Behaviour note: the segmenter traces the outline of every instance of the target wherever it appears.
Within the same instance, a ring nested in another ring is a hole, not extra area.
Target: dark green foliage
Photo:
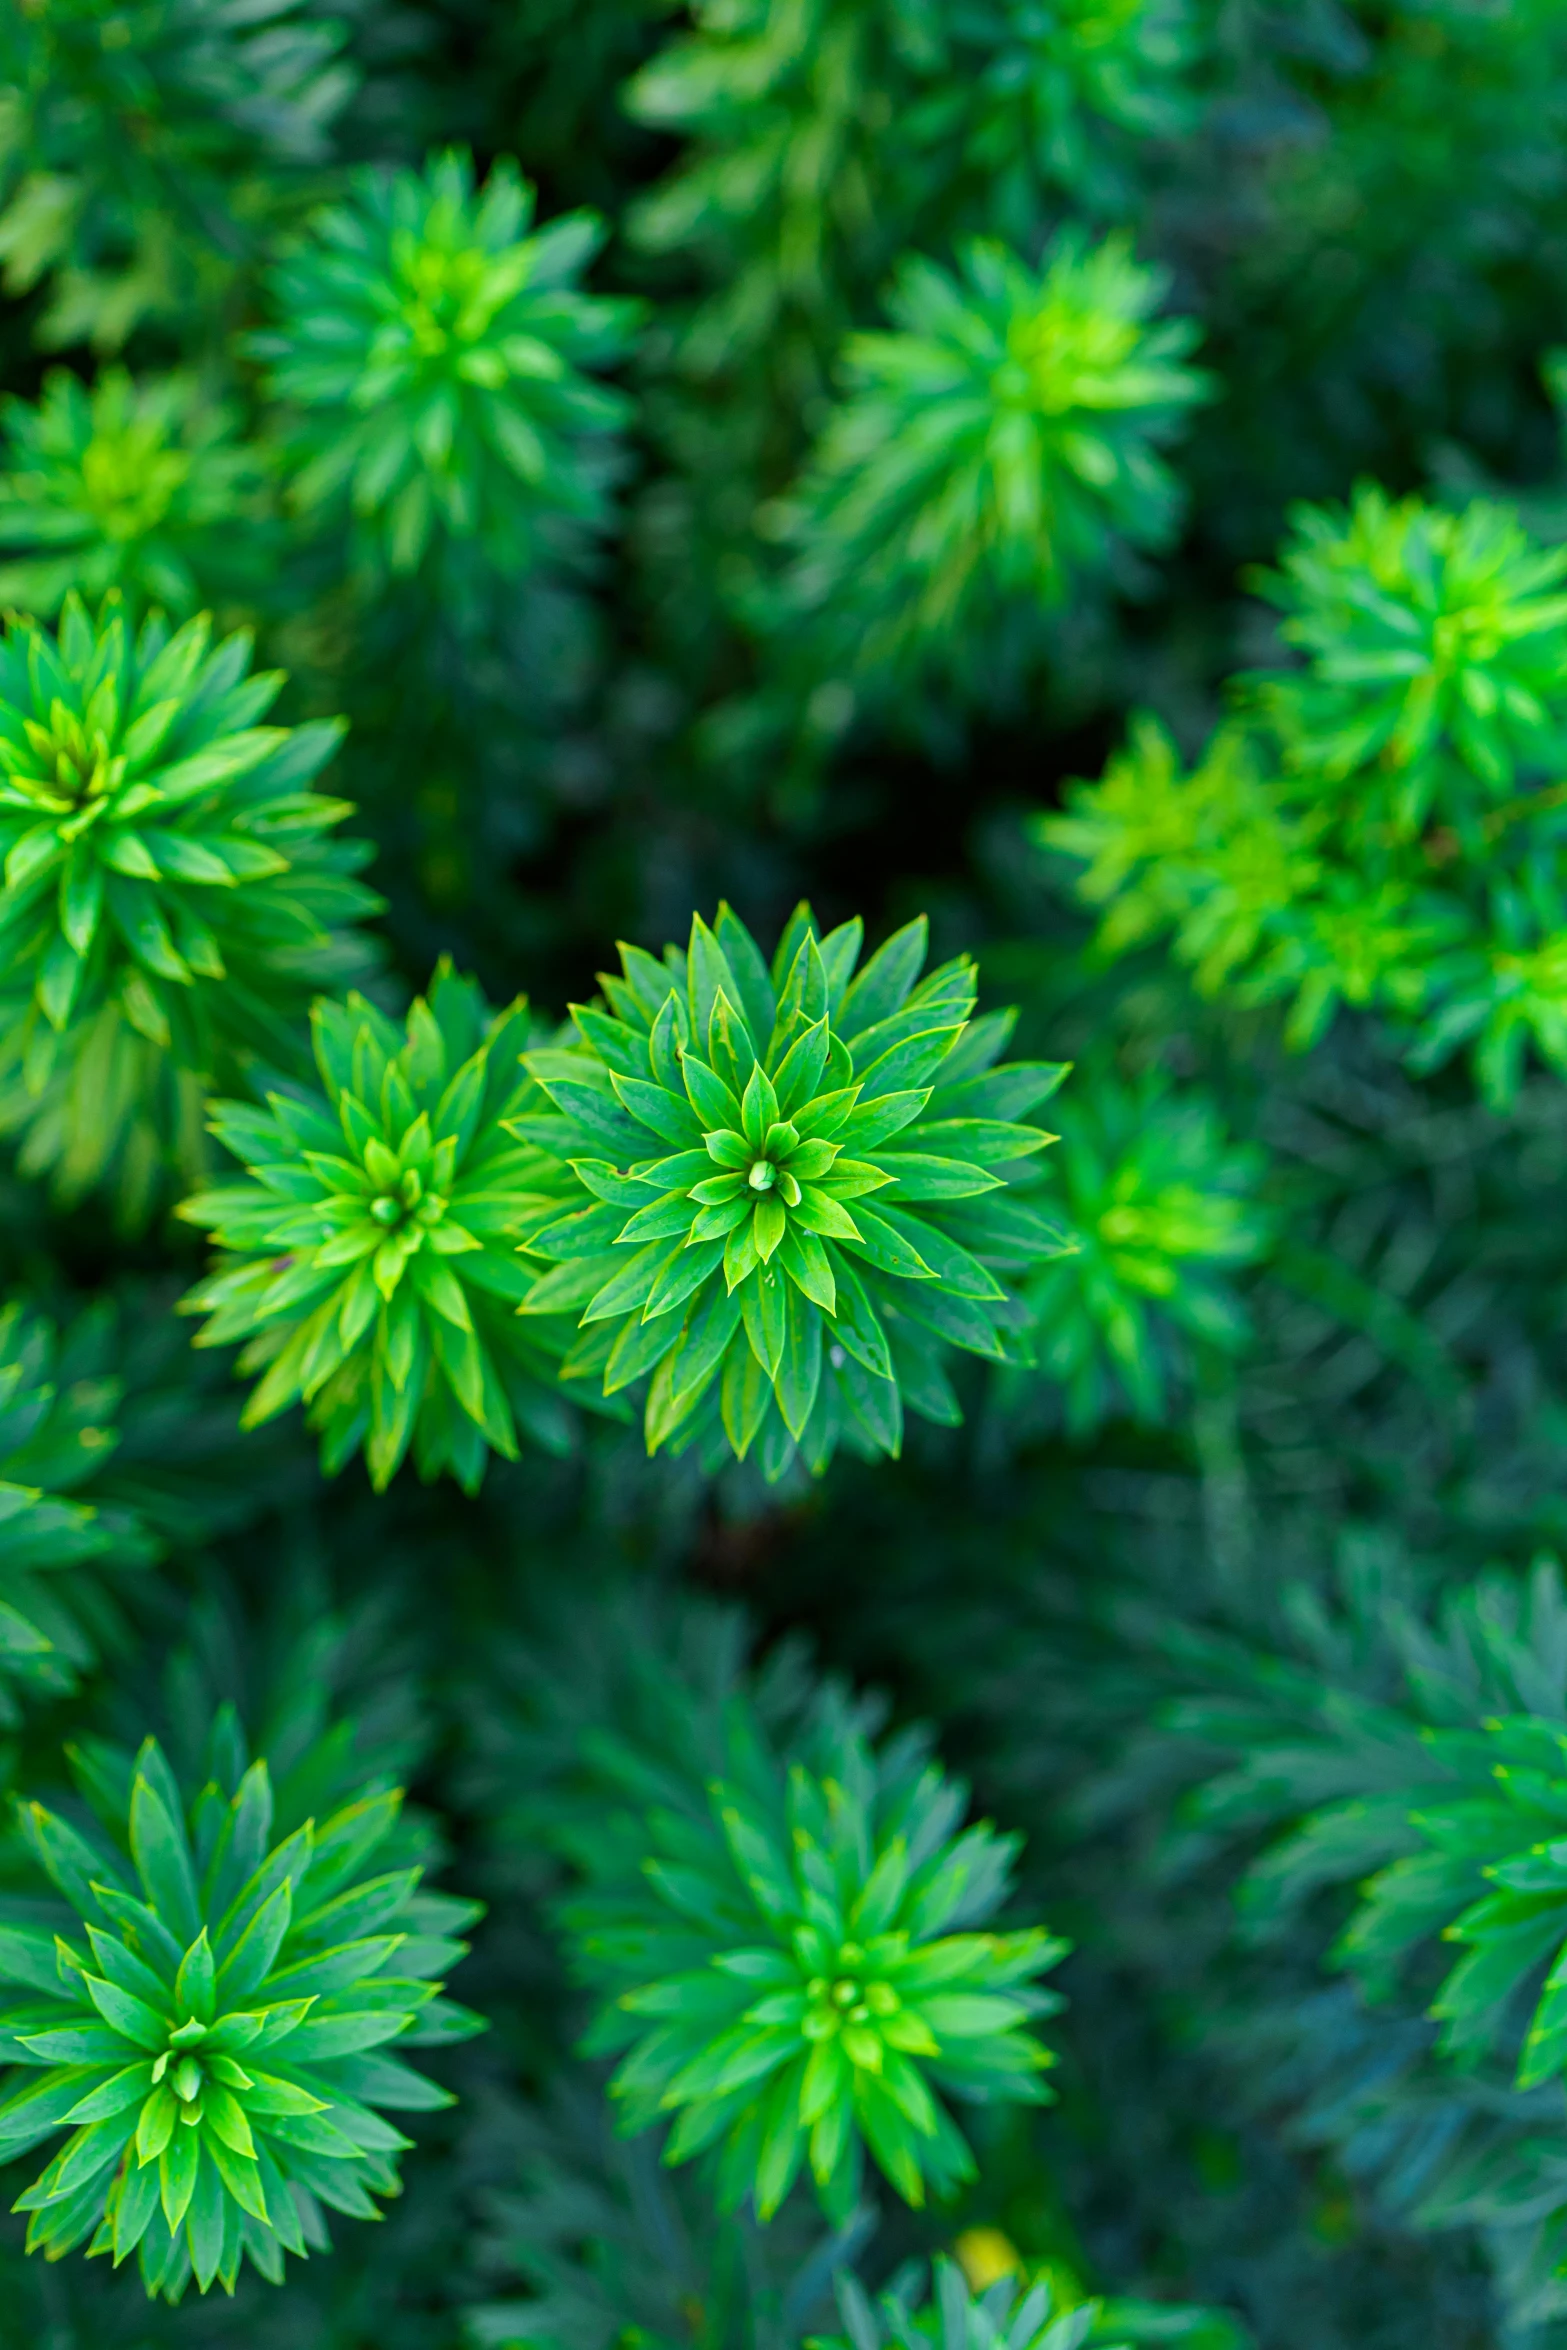
[[[85,341],[114,350],[148,317],[164,320],[216,298],[254,237],[256,211],[330,154],[332,128],[353,94],[355,75],[342,56],[348,26],[302,0],[271,0],[237,11],[208,0],[64,0],[64,5],[7,10],[0,59],[7,106],[0,260],[10,294],[52,280],[40,338],[54,348]]]
[[[1009,0],[952,14],[891,0],[863,9],[823,0],[796,9],[772,0],[749,0],[738,8],[698,7],[692,32],[670,44],[631,83],[627,102],[640,121],[690,135],[694,147],[631,214],[636,240],[653,251],[697,254],[718,286],[688,327],[683,361],[696,374],[757,357],[775,370],[801,328],[823,337],[841,322],[845,296],[873,281],[899,250],[943,230],[989,226],[1031,243],[1063,184],[1103,200],[1115,130],[1172,128],[1183,116],[1181,70],[1194,49],[1192,14],[1179,1],[1139,0],[1119,8]]]
[[[106,1628],[100,1584],[103,1574],[147,1566],[157,1546],[135,1511],[94,1500],[119,1444],[123,1382],[116,1374],[108,1309],[83,1316],[61,1336],[48,1320],[13,1303],[0,1312],[0,1716],[14,1723],[18,1693],[69,1688],[95,1661]]]
[[[919,2294],[920,2279],[903,2271],[873,2304],[852,2276],[838,2280],[841,2331],[812,2338],[826,2350],[1131,2350],[1140,2343],[1176,2343],[1190,2350],[1242,2350],[1243,2338],[1227,2320],[1213,2312],[1147,2304],[1064,2301],[1046,2277],[1020,2291],[1011,2278],[1000,2278],[981,2293],[973,2290],[954,2261],[938,2260],[927,2298]]]
[[[1540,2094],[1563,2068],[1552,1971],[1564,1938],[1551,1857],[1559,1848],[1567,1612],[1555,1563],[1540,1560],[1524,1587],[1495,1575],[1450,1595],[1431,1622],[1416,1579],[1397,1560],[1368,1547],[1347,1556],[1332,1605],[1299,1609],[1288,1646],[1198,1632],[1167,1617],[1138,1628],[1166,1697],[1161,1724],[1129,1766],[1137,1778],[1192,1782],[1175,1815],[1162,1866],[1175,1884],[1236,1843],[1254,1854],[1236,1886],[1240,1944],[1269,1957],[1303,1949],[1354,1984],[1358,1997],[1281,1995],[1237,2028],[1214,2013],[1208,2031],[1220,2050],[1230,2035],[1243,2062],[1266,2063],[1310,2134],[1325,2140],[1388,2204],[1428,2230],[1478,2224],[1490,2235],[1511,2312],[1530,2323],[1566,2308],[1559,2271],[1567,2186],[1557,2102]]]
[[[975,976],[962,957],[918,982],[928,935],[923,919],[898,932],[856,973],[864,927],[856,920],[822,937],[804,905],[785,928],[769,969],[750,934],[726,906],[711,929],[697,916],[688,950],[666,949],[663,962],[623,947],[621,977],[600,977],[609,1009],[577,1008],[572,1046],[527,1056],[550,1112],[512,1120],[512,1131],[571,1167],[570,1191],[533,1215],[524,1236],[529,1253],[556,1262],[524,1299],[526,1315],[578,1313],[583,1334],[561,1366],[565,1379],[600,1378],[607,1397],[652,1375],[643,1418],[648,1444],[744,1458],[754,1445],[772,1481],[799,1455],[819,1474],[842,1440],[863,1454],[900,1451],[904,1404],[937,1421],[961,1416],[939,1358],[949,1344],[1001,1361],[1028,1361],[1027,1316],[1008,1281],[1061,1247],[1027,1191],[1046,1135],[1029,1121],[1063,1076],[1059,1065],[997,1063],[1010,1026],[1003,1015],[974,1020]]]
[[[715,2214],[704,2184],[689,2173],[661,2170],[653,2140],[616,2138],[602,2099],[587,2080],[567,2079],[547,2113],[506,2112],[492,2132],[517,2183],[493,2194],[478,2250],[485,2276],[510,2296],[485,2300],[466,2312],[467,2339],[480,2346],[507,2346],[524,2339],[546,2350],[606,2350],[629,2334],[658,2350],[736,2344],[748,2350],[794,2350],[811,2323],[829,2315],[829,2277],[864,2237],[863,2220],[833,2235],[799,2199],[765,2231],[747,2214]]]

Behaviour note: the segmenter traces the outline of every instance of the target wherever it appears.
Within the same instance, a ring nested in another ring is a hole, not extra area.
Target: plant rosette
[[[187,1804],[159,1745],[149,1738],[135,1757],[92,1745],[71,1755],[98,1820],[84,1830],[34,1802],[19,1807],[21,1837],[61,1902],[11,1904],[0,1928],[0,2056],[14,2068],[0,2112],[0,2159],[14,2158],[65,2128],[71,2134],[14,2207],[30,2214],[27,2245],[56,2260],[84,2240],[119,2263],[136,2251],[147,2292],[178,2301],[192,2275],[204,2293],[216,2278],[231,2292],[246,2256],[271,2281],[281,2281],[285,2254],[328,2245],[322,2207],[373,2219],[376,2196],[397,2193],[396,2157],[411,2142],[377,2110],[444,2107],[452,2098],[391,2053],[391,2043],[438,2045],[481,2028],[478,2017],[440,1998],[437,1977],[462,1957],[476,1905],[419,1890],[420,1868],[391,1868],[401,1795],[376,1791],[273,1842],[273,1789],[265,1761],[223,1769]]]
[[[244,1410],[244,1425],[257,1426],[299,1402],[322,1437],[323,1466],[333,1475],[361,1448],[375,1489],[384,1489],[410,1450],[426,1480],[449,1470],[469,1492],[480,1485],[491,1450],[515,1459],[520,1430],[549,1451],[568,1452],[574,1440],[573,1415],[555,1385],[559,1333],[517,1320],[514,1306],[532,1287],[512,1237],[553,1193],[555,1162],[511,1139],[506,1117],[540,1098],[520,1064],[531,1026],[524,999],[492,1015],[476,985],[442,963],[401,1029],[361,997],[317,1005],[311,1019],[320,1085],[271,1092],[264,1108],[220,1103],[212,1127],[245,1174],[181,1204],[180,1217],[210,1230],[224,1254],[180,1310],[209,1315],[198,1345],[245,1342],[238,1369],[262,1374]]]
[[[609,2088],[627,2135],[671,2123],[662,2159],[674,2166],[712,2150],[719,2207],[750,2203],[767,2223],[806,2170],[829,2218],[842,2227],[862,2199],[866,2152],[905,2202],[945,2201],[977,2172],[973,2154],[947,2103],[1046,2103],[1053,2055],[1032,2028],[1064,2003],[1043,1981],[1069,1946],[1040,1927],[996,1932],[991,1923],[1011,1892],[1019,1842],[981,1821],[962,1826],[968,1790],[933,1763],[919,1734],[894,1736],[879,1747],[839,1724],[807,1762],[769,1758],[752,1742],[741,1781],[714,1780],[704,1815],[661,1807],[640,1815],[640,1861],[626,1880],[586,1888],[561,1911],[578,1972],[607,1998],[588,2034],[586,2052],[621,2058]]]
[[[1012,1366],[1033,1361],[1019,1278],[1069,1245],[1037,1204],[1034,1159],[1052,1138],[1031,1117],[1066,1074],[1061,1064],[998,1063],[1013,1015],[975,1016],[974,966],[960,957],[919,980],[928,938],[924,917],[899,930],[857,973],[864,928],[856,919],[821,937],[807,906],[791,917],[770,968],[743,923],[724,905],[713,927],[695,918],[687,951],[621,948],[622,974],[602,977],[603,1004],[573,1008],[574,1041],[525,1056],[549,1106],[510,1127],[562,1163],[562,1210],[542,1204],[518,1236],[526,1256],[543,1263],[521,1313],[574,1316],[579,1330],[561,1376],[600,1384],[606,1397],[647,1381],[644,1421],[648,1449],[698,1447],[705,1466],[756,1451],[770,1481],[799,1459],[819,1474],[841,1441],[864,1456],[899,1453],[905,1407],[945,1425],[962,1417],[943,1359],[953,1348]]]
[[[299,1063],[303,1018],[312,992],[373,968],[375,952],[354,930],[382,902],[355,877],[372,852],[367,844],[332,838],[352,808],[315,787],[343,731],[336,721],[285,728],[259,724],[285,682],[280,672],[250,675],[251,639],[241,632],[217,642],[205,616],[174,631],[156,614],[133,629],[116,595],[95,617],[72,595],[56,633],[13,619],[0,645],[0,1127],[23,1127],[22,1165],[73,1196],[100,1180],[115,1160],[192,1159],[184,1140],[209,1082]],[[143,1171],[130,1182],[142,1208],[152,1177]]]

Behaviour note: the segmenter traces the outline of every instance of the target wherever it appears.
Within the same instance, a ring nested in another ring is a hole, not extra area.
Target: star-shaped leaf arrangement
[[[996,1064],[1012,1023],[1007,1013],[975,1017],[976,975],[965,957],[920,978],[928,936],[923,917],[902,929],[856,972],[864,930],[857,919],[822,937],[806,906],[789,921],[770,968],[743,923],[725,906],[712,929],[698,916],[686,952],[622,949],[622,975],[602,978],[605,1005],[574,1009],[575,1042],[526,1056],[549,1105],[512,1122],[512,1131],[570,1167],[568,1213],[544,1203],[520,1235],[528,1255],[549,1265],[523,1302],[524,1315],[577,1315],[581,1333],[562,1370],[612,1395],[645,1379],[648,1447],[698,1445],[711,1461],[757,1449],[768,1477],[781,1476],[797,1452],[816,1473],[843,1440],[866,1455],[899,1451],[905,1405],[939,1422],[962,1416],[941,1359],[953,1347],[1002,1363],[1032,1360],[1016,1278],[1067,1245],[1030,1195],[1031,1162],[1051,1139],[1031,1118],[1066,1073],[1059,1064]]]
[[[209,1749],[216,1774],[188,1801],[154,1739],[133,1758],[96,1747],[76,1758],[98,1822],[80,1826],[34,1802],[18,1812],[23,1837],[59,1899],[0,1923],[0,2053],[12,2068],[0,2112],[0,2159],[12,2159],[65,2128],[71,2133],[15,2207],[29,2212],[28,2246],[56,2259],[81,2243],[120,2262],[137,2252],[147,2292],[177,2301],[190,2279],[232,2290],[244,2258],[280,2282],[284,2252],[326,2246],[323,2208],[374,2218],[374,2197],[398,2192],[396,2157],[410,2142],[382,2113],[451,2102],[390,2048],[466,2037],[479,2020],[438,1996],[438,1976],[464,1954],[456,1935],[478,1914],[474,1905],[420,1890],[421,1867],[396,1864],[400,1795],[383,1789],[273,1841],[273,1788],[264,1759],[245,1765],[230,1715]]]

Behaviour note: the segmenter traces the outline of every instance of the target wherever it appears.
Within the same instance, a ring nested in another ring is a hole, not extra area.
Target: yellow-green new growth
[[[262,469],[257,454],[238,441],[234,412],[190,376],[172,375],[135,382],[121,369],[111,368],[89,389],[65,369],[50,372],[37,406],[15,398],[4,404],[5,443],[0,465],[0,602],[51,619],[73,589],[94,604],[113,588],[184,618],[225,590],[253,585],[267,555],[267,522],[261,505]]]
[[[1157,1071],[1128,1083],[1107,1065],[1081,1072],[1063,1103],[1061,1144],[1049,1163],[1074,1252],[1030,1275],[1024,1291],[1038,1318],[1036,1340],[1043,1379],[1029,1383],[1036,1393],[1059,1386],[1070,1431],[1085,1435],[1119,1408],[1149,1422],[1165,1418],[1198,1350],[1233,1355],[1245,1342],[1249,1322],[1234,1276],[1265,1253],[1273,1221],[1256,1196],[1266,1166],[1262,1151],[1229,1139],[1213,1102],[1198,1089],[1176,1089]]]
[[[1342,1004],[1393,1015],[1415,1068],[1431,1069],[1467,1047],[1487,1097],[1502,1105],[1516,1092],[1529,1050],[1567,1070],[1567,968],[1559,944],[1567,919],[1563,856],[1567,835],[1567,551],[1535,545],[1510,511],[1480,501],[1455,514],[1363,486],[1348,509],[1297,508],[1279,567],[1256,583],[1284,612],[1280,635],[1307,656],[1236,680],[1238,706],[1186,776],[1163,730],[1144,719],[1099,782],[1073,788],[1065,815],[1037,819],[1038,838],[1080,866],[1079,893],[1104,912],[1100,943],[1114,951],[1168,934],[1204,989],[1287,1006],[1286,1040],[1314,1044]]]

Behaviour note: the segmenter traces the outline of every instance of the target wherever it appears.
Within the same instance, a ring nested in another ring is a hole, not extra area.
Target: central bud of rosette
[[[403,1263],[423,1247],[428,1236],[444,1223],[448,1204],[446,1187],[450,1181],[449,1150],[431,1144],[428,1119],[423,1114],[411,1123],[396,1150],[373,1136],[364,1145],[364,1172],[371,1194],[366,1203],[370,1220],[382,1230],[384,1255],[377,1259],[377,1280],[383,1290],[399,1276]]]
[[[426,1201],[422,1179],[417,1168],[411,1168],[398,1178],[394,1187],[379,1194],[372,1202],[370,1212],[373,1219],[388,1229],[395,1229],[404,1224]],[[429,1204],[438,1214],[443,1204],[432,1195]]]
[[[151,2073],[152,2086],[165,2085],[180,2102],[179,2121],[192,2128],[203,2119],[204,2095],[214,2084],[231,2089],[253,2087],[252,2079],[228,2056],[214,2052],[202,2053],[201,2044],[208,2039],[211,2026],[192,2016],[170,2033],[166,2048],[153,2061]]]
[[[88,729],[80,718],[56,701],[48,728],[31,719],[24,721],[27,740],[37,764],[35,774],[15,773],[10,780],[57,814],[99,812],[124,775],[125,759],[112,754],[103,728]]]
[[[888,2047],[921,2054],[935,2053],[937,2043],[918,2015],[909,2009],[885,1973],[907,1953],[905,1936],[880,1937],[865,1947],[849,1940],[832,1949],[819,1933],[806,1928],[795,1936],[795,1955],[805,1977],[799,1994],[790,2000],[802,2037],[813,2044],[835,2043],[853,2066],[880,2073]]]
[[[703,1133],[707,1155],[723,1172],[695,1185],[686,1196],[703,1212],[700,1227],[703,1236],[729,1234],[748,1223],[750,1240],[760,1261],[768,1262],[786,1236],[790,1213],[807,1206],[804,1186],[819,1182],[839,1157],[840,1145],[823,1137],[803,1138],[793,1121],[779,1115],[776,1090],[759,1064],[751,1072],[740,1104],[740,1127],[722,1126]]]

